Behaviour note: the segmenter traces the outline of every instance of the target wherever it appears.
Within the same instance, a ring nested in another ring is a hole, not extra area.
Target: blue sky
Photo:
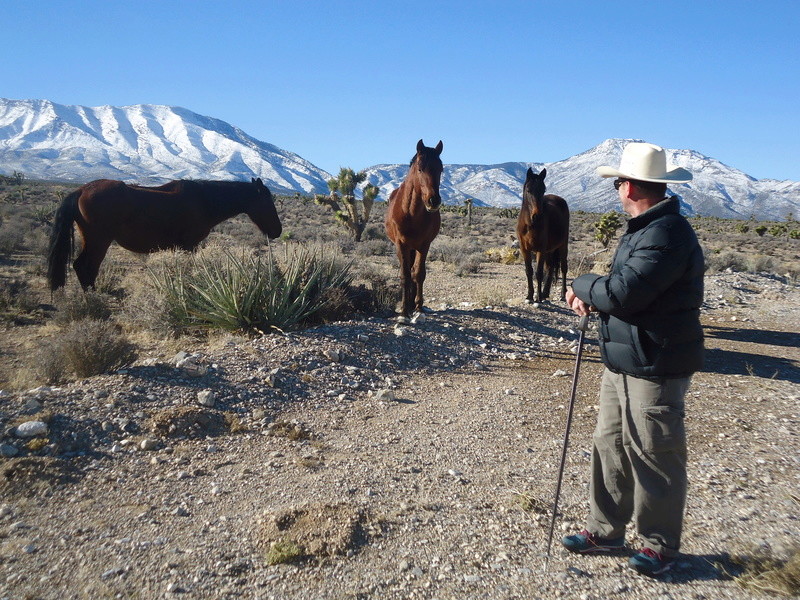
[[[419,137],[431,146],[442,139],[445,163],[552,162],[580,153],[611,137],[639,138],[670,148],[690,148],[757,177],[800,180],[800,0],[726,1],[502,1],[288,1],[4,0],[0,4],[0,98],[46,99],[63,104],[93,106],[149,103],[179,106],[232,123],[256,138],[292,151],[327,171],[409,161]]]

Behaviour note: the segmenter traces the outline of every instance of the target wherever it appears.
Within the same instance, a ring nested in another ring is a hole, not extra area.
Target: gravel
[[[335,323],[300,332],[249,339],[233,336],[217,346],[143,357],[130,368],[63,386],[0,394],[0,598],[561,598],[753,598],[729,576],[739,569],[730,557],[767,550],[780,558],[794,551],[798,534],[800,466],[797,285],[777,277],[736,273],[708,275],[705,315],[709,368],[696,375],[687,399],[690,483],[683,552],[674,573],[655,581],[628,571],[625,557],[575,557],[562,550],[557,538],[582,527],[587,507],[588,462],[601,366],[593,331],[586,341],[554,543],[546,573],[544,557],[576,348],[575,320],[560,304],[524,305],[516,298],[486,306],[470,296],[469,282],[434,268],[429,271],[430,314],[407,327],[379,317]],[[492,298],[513,298],[523,289],[521,268],[496,266],[480,285],[493,285]],[[272,564],[295,549],[295,562]]]

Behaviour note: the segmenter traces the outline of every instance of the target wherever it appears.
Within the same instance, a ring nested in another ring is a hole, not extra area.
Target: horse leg
[[[556,250],[547,255],[545,261],[545,266],[546,270],[545,277],[543,295],[545,299],[549,298],[550,292],[554,278],[558,278],[558,251]]]
[[[81,252],[73,263],[73,267],[84,291],[90,288],[94,288],[96,279],[98,275],[100,266],[107,252],[110,245],[110,241],[96,241],[92,239],[90,244],[85,237]]]
[[[535,302],[541,302],[544,298],[542,292],[542,282],[544,275],[544,271],[546,259],[545,253],[540,252],[536,252],[536,295]]]
[[[423,249],[417,251],[412,274],[412,279],[415,285],[415,296],[414,300],[415,310],[418,312],[423,312],[423,285],[426,278],[426,260],[429,248],[428,246]]]
[[[521,248],[525,270],[527,285],[527,289],[526,302],[529,304],[533,302],[533,275],[532,256],[529,250]]]
[[[413,283],[411,273],[413,254],[413,250],[399,243],[397,245],[397,254],[400,265],[402,297],[401,312],[401,317],[406,318],[411,317],[411,309],[413,302]]]

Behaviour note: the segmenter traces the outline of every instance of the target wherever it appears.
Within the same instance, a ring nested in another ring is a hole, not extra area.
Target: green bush
[[[616,237],[617,230],[623,225],[619,215],[616,211],[609,211],[603,215],[600,219],[594,226],[596,231],[595,235],[595,239],[601,243],[604,248],[608,247],[609,243]]]
[[[313,319],[315,314],[323,310],[330,299],[337,299],[341,297],[330,292],[331,288],[345,288],[351,283],[350,264],[327,258],[320,253],[301,246],[288,247],[281,263],[271,254],[264,256],[241,248],[237,250],[210,248],[191,256],[175,254],[174,260],[162,262],[148,269],[158,300],[154,304],[167,312],[166,318],[161,319],[175,331],[195,327],[264,332],[273,329],[283,330]]]

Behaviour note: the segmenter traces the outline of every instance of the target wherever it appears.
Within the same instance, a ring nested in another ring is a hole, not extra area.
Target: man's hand
[[[592,307],[584,302],[574,294],[572,288],[568,288],[565,297],[567,305],[579,316],[587,316],[593,311]]]

